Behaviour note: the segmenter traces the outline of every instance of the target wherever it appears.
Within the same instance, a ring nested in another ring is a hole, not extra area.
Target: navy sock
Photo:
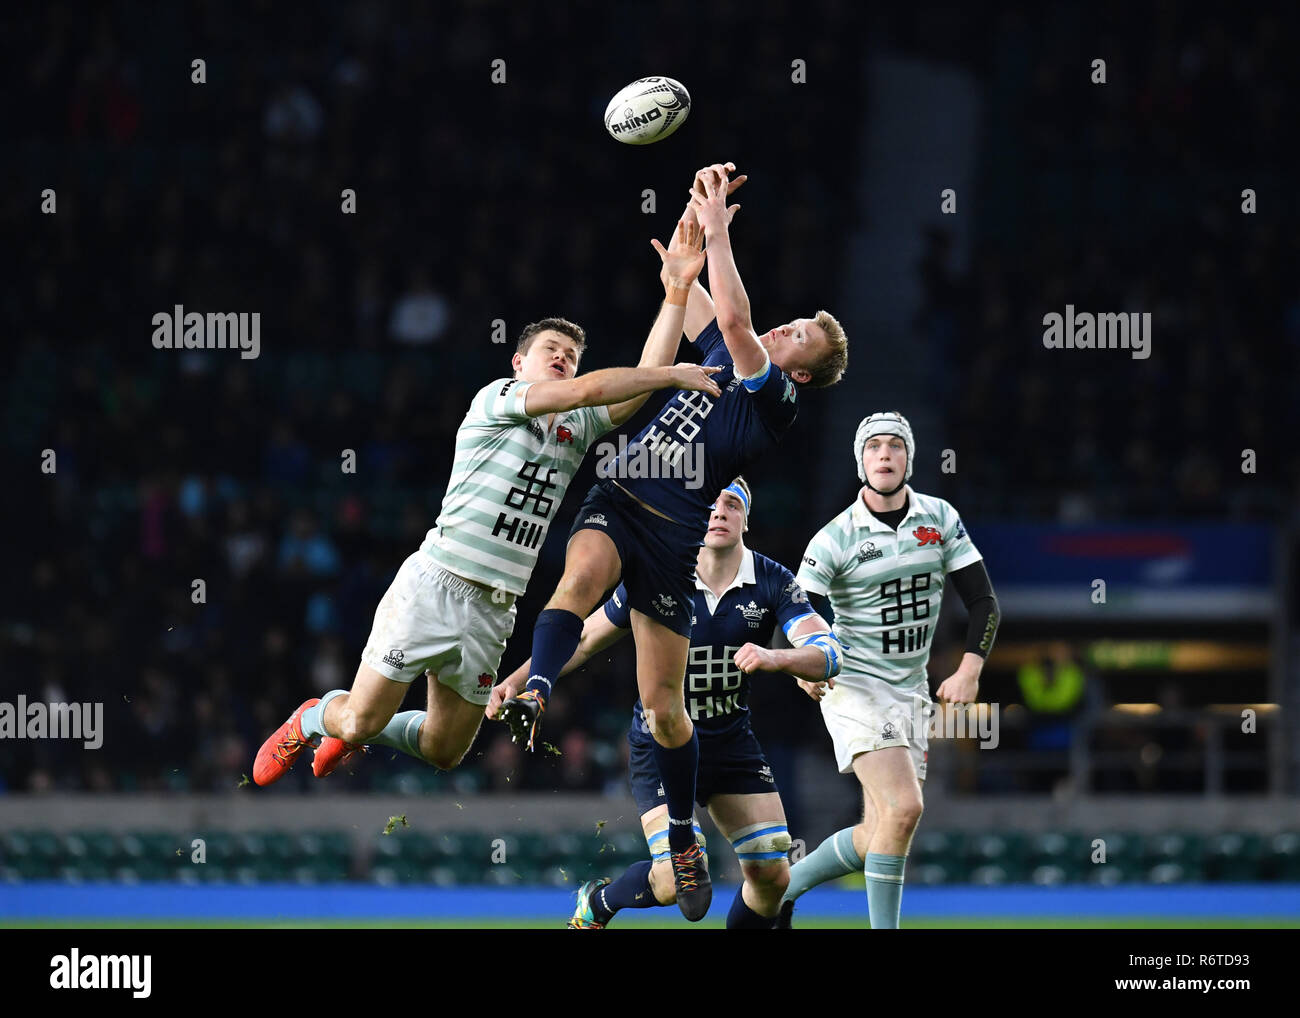
[[[743,886],[738,890],[727,915],[726,929],[771,929],[776,917],[764,917],[753,911],[743,899]]]
[[[525,690],[536,690],[543,700],[548,699],[561,670],[577,649],[583,629],[583,619],[571,612],[560,609],[545,609],[538,616],[534,629],[531,670]]]
[[[684,852],[696,843],[695,838],[693,814],[699,754],[698,732],[693,729],[690,739],[683,745],[669,750],[654,740],[653,749],[665,795],[669,820],[669,847],[672,852]]]
[[[594,917],[600,922],[607,923],[618,910],[628,908],[662,907],[655,897],[649,881],[652,864],[650,860],[643,860],[632,865],[617,878],[590,897],[590,902]]]

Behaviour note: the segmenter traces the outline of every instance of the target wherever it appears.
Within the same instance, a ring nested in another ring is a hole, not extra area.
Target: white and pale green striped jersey
[[[589,446],[613,427],[607,406],[581,408],[555,415],[550,430],[546,430],[546,414],[534,419],[525,413],[525,394],[532,383],[501,377],[476,393],[457,433],[453,465],[440,514],[421,547],[443,568],[457,575],[517,595],[523,595],[550,523]]]
[[[844,647],[844,663],[835,683],[861,687],[874,678],[902,688],[915,689],[927,683],[926,667],[937,623],[946,574],[982,559],[953,507],[944,500],[909,490],[909,509],[895,531],[870,513],[861,496],[820,530],[808,545],[796,579],[806,591],[828,596],[835,616],[833,628]]]

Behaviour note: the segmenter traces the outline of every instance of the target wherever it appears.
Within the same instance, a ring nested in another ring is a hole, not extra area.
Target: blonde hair
[[[813,388],[827,387],[840,381],[847,367],[847,335],[837,319],[826,310],[819,310],[814,317],[815,323],[823,330],[827,339],[828,351],[818,362],[808,369],[812,377],[804,385]]]

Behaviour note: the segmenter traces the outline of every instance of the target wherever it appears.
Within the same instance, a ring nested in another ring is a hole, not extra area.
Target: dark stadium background
[[[1292,736],[1300,692],[1293,590],[1300,305],[1296,204],[1297,14],[1120,2],[994,8],[922,2],[887,12],[856,3],[662,2],[609,5],[372,3],[43,6],[5,21],[4,349],[5,575],[0,602],[2,698],[104,702],[105,745],[15,742],[0,746],[0,810],[12,835],[0,864],[10,882],[80,874],[59,837],[121,821],[82,812],[94,801],[143,829],[184,827],[219,800],[234,826],[274,827],[264,803],[338,803],[317,827],[357,827],[362,791],[434,834],[459,823],[453,805],[492,797],[543,814],[558,792],[602,796],[628,826],[623,737],[635,691],[630,643],[559,686],[544,731],[562,753],[525,759],[488,723],[462,769],[448,775],[380,753],[322,786],[303,765],[272,791],[238,787],[261,741],[302,698],[351,681],[379,596],[437,516],[457,424],[478,387],[505,373],[521,325],[557,313],[588,329],[584,370],[634,362],[662,295],[650,237],[668,238],[696,167],[730,158],[749,176],[732,236],[759,330],[827,307],[850,334],[849,374],[836,389],[808,393],[780,456],[754,466],[751,546],[793,567],[812,533],[855,496],[851,434],[865,413],[899,408],[917,429],[916,489],[952,500],[979,546],[988,534],[993,585],[1022,569],[980,695],[1003,706],[1001,750],[933,743],[923,831],[941,834],[924,881],[1000,882],[969,845],[994,832],[1183,836],[1173,861],[1147,844],[1122,880],[1215,879],[1224,836],[1242,834],[1248,880],[1300,879],[1294,820],[1300,761]],[[1057,614],[1016,611],[1055,578],[1034,573],[1034,536],[1083,527],[1137,550],[1171,541],[1220,578],[1210,593],[1163,580],[1193,608],[1142,613],[1088,602]],[[858,817],[855,783],[837,775],[817,709],[787,680],[758,676],[752,705],[796,834],[812,844]],[[695,104],[678,134],[645,149],[615,144],[601,128],[604,103],[628,80],[656,72],[683,80]],[[179,303],[188,310],[261,312],[261,357],[154,350],[150,317]],[[1151,311],[1153,355],[1043,349],[1042,316],[1069,303],[1084,311]],[[532,621],[559,574],[566,529],[593,474],[590,459],[553,524],[501,672],[527,656]],[[1045,658],[1082,665],[1085,692],[1057,714],[1024,706],[1023,669]],[[937,685],[960,653],[965,611],[950,598],[931,662]],[[394,310],[420,294],[441,319],[416,339],[394,338]],[[79,877],[125,878],[120,842],[113,865],[84,865]],[[1256,734],[1237,731],[1240,704],[1261,704]],[[1195,668],[1175,665],[1188,640],[1208,644]],[[1027,857],[1002,864],[1002,880],[1029,881]],[[345,863],[350,877],[374,877],[366,851]],[[57,215],[40,214],[41,189],[57,190]],[[388,809],[365,812],[363,834],[381,829]],[[957,189],[957,215],[939,214],[945,187]],[[207,84],[190,83],[192,59],[206,60]],[[342,189],[356,189],[356,215],[341,214]],[[1258,213],[1242,214],[1242,189],[1257,192]],[[56,450],[57,473],[40,472],[42,450]],[[356,450],[357,473],[340,472],[342,450]],[[1242,449],[1256,450],[1257,472],[1242,474]],[[206,581],[207,603],[190,602],[193,579]],[[1097,57],[1107,60],[1106,84],[1089,81]],[[941,451],[956,451],[957,472],[941,472]]]

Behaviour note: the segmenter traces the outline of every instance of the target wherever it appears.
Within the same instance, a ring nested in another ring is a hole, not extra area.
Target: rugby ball
[[[625,144],[642,145],[653,143],[669,136],[685,121],[689,113],[691,101],[688,91],[680,82],[668,77],[656,76],[636,80],[619,91],[608,104],[604,117],[605,128],[614,139]]]

